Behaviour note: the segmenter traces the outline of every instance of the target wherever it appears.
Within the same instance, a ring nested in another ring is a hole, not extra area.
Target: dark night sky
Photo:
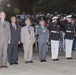
[[[37,0],[0,0],[0,7],[4,7],[3,8],[6,13],[8,17],[7,18],[9,21],[10,17],[10,16],[15,15],[16,15],[14,12],[14,8],[19,8],[20,9],[20,13],[18,14],[22,14],[23,12],[28,13],[30,13],[31,15],[32,11],[32,7],[33,3]],[[11,6],[12,7],[7,7],[8,2]]]
[[[17,3],[22,12],[25,11],[27,13],[32,13],[32,7],[33,3],[37,0],[13,0],[13,4],[14,2]]]
[[[21,14],[24,10],[26,13],[32,13],[32,6],[35,1],[38,1],[36,0],[2,0],[2,2],[0,2],[0,6],[2,3],[2,7],[4,7],[4,9],[7,13],[12,14],[10,13],[15,13],[13,12],[14,8],[19,8],[21,12],[20,12]],[[7,3],[11,4],[11,7],[9,9],[6,5]],[[76,0],[71,0],[74,1]],[[6,11],[6,9],[7,9],[7,10]]]
[[[3,7],[5,12],[6,12],[7,16],[16,15],[14,12],[14,8],[19,8],[20,10],[20,14],[24,12],[26,13],[30,13],[31,15],[32,11],[32,6],[35,1],[38,1],[36,0],[1,0],[3,1],[0,0],[0,7]],[[11,7],[7,7],[8,2],[10,5],[11,3]],[[76,0],[71,0],[74,1]]]
[[[23,3],[22,1],[23,7],[21,4],[22,8],[20,9],[27,11],[25,12],[30,12],[31,13],[33,3],[35,3],[33,2],[37,0],[23,0]]]
[[[10,12],[12,12],[13,8],[16,8],[16,7],[19,8],[22,13],[24,10],[26,13],[32,13],[32,5],[33,5],[34,1],[36,1],[36,0],[1,0],[0,5],[1,6],[5,9],[4,11],[8,11],[9,12],[9,9],[10,9]],[[8,3],[11,4],[11,7],[9,8],[5,5],[8,4]],[[7,10],[6,10],[7,9]],[[11,10],[12,9],[12,10]]]

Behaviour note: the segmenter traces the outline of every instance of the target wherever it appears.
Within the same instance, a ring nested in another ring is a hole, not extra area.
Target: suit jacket
[[[16,31],[13,27],[11,22],[10,24],[11,34],[11,43],[13,44],[18,43],[19,40],[20,42],[20,36],[21,28],[16,22]]]
[[[44,33],[43,31],[44,29],[40,26],[38,29],[38,42],[45,43],[46,43],[49,38],[49,33],[47,27],[44,27],[46,31]]]
[[[7,42],[7,44],[10,40],[11,42],[11,40],[10,27],[9,22],[5,21],[2,23],[0,20],[0,43]]]
[[[35,39],[34,28],[30,26],[30,32],[32,33],[29,34],[27,26],[23,26],[25,27],[22,27],[21,32],[21,42],[25,44],[26,45],[32,44],[33,45],[35,41]]]

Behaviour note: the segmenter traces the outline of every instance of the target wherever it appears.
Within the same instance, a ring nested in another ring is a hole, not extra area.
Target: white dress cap
[[[51,19],[54,20],[59,19],[57,18],[59,17],[55,16]]]
[[[73,16],[71,15],[67,15],[66,18],[71,18]]]

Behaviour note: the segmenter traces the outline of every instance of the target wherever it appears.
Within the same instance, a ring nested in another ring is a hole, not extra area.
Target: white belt
[[[65,32],[71,33],[73,31],[68,31],[68,30]]]
[[[50,31],[53,33],[58,33],[60,32],[54,31]]]

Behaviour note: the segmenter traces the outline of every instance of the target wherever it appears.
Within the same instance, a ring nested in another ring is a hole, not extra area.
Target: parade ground
[[[0,69],[0,75],[76,75],[76,61],[75,56],[76,58],[76,52],[73,52],[73,60],[69,60],[65,59],[64,53],[63,56],[61,53],[59,56],[60,61],[52,61],[50,56],[50,52],[48,55],[47,53],[47,62],[45,62],[41,63],[38,58],[38,53],[34,53],[34,60],[33,58],[34,63],[30,64],[25,64],[24,62],[23,55],[23,51],[19,51],[19,62],[18,60],[19,64],[20,65],[13,65],[11,67],[8,63],[9,68],[5,69],[4,68]]]

